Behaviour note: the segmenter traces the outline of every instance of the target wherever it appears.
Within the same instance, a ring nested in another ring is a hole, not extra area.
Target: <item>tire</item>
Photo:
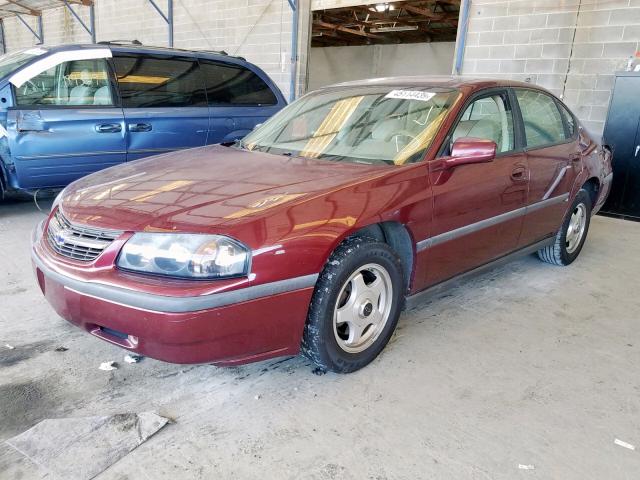
[[[570,264],[578,257],[586,239],[590,223],[592,207],[590,194],[586,189],[582,188],[578,193],[571,207],[568,211],[562,225],[555,238],[555,242],[551,245],[545,247],[537,252],[539,258],[544,262],[560,266],[566,266]],[[576,215],[582,215],[582,223],[576,224],[577,219]],[[581,231],[578,238],[571,234],[577,230]]]
[[[347,239],[333,252],[319,276],[311,301],[301,346],[301,352],[321,370],[339,373],[350,373],[362,368],[374,360],[387,344],[396,327],[404,302],[404,281],[401,261],[395,251],[386,244],[370,238],[353,237]]]

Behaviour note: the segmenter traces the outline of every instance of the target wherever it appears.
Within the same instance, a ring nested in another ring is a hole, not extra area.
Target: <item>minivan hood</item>
[[[165,154],[110,168],[78,180],[64,190],[59,207],[71,222],[103,228],[131,231],[164,231],[219,232],[221,227],[239,223],[265,214],[275,207],[294,202],[298,202],[324,191],[380,174],[391,167],[316,160],[254,152],[216,145]]]

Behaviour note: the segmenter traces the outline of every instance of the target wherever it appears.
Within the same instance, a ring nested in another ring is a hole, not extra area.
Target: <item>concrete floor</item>
[[[313,375],[311,365],[302,358],[281,359],[237,368],[171,365],[148,359],[134,365],[123,364],[124,351],[84,334],[57,317],[42,298],[31,273],[28,242],[30,229],[42,216],[30,201],[0,205],[0,422],[0,442],[27,429],[43,419],[153,410],[175,421],[96,478],[100,480],[201,478],[348,479],[636,479],[640,466],[640,224],[600,217],[593,218],[590,236],[579,260],[568,268],[552,267],[530,256],[475,279],[420,307],[402,315],[397,333],[381,356],[370,366],[353,375]],[[4,443],[0,443],[0,479],[41,478],[46,475]],[[101,361],[118,360],[121,368],[111,372],[97,370]],[[634,451],[613,444],[616,437],[639,447]],[[518,464],[535,466],[533,470],[519,470]],[[55,352],[60,345],[68,348],[67,352]]]

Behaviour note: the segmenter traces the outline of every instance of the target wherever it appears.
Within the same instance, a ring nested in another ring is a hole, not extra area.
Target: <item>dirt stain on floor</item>
[[[55,408],[57,402],[54,396],[56,390],[55,385],[59,382],[54,376],[44,379],[0,385],[0,431],[0,439],[6,439],[14,435],[18,434],[34,425],[41,420],[51,416],[51,410]]]
[[[53,343],[46,341],[42,341],[19,345],[14,345],[12,350],[4,346],[0,345],[0,367],[9,367],[26,360],[41,354],[53,348]]]

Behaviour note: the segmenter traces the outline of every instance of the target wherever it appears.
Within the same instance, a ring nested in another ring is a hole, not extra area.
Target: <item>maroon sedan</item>
[[[610,154],[591,139],[564,104],[548,92],[526,83],[479,80],[400,78],[342,84],[311,93],[290,105],[240,142],[172,153],[108,169],[73,183],[60,194],[49,217],[33,233],[32,258],[40,288],[59,315],[97,337],[137,353],[170,362],[238,364],[302,352],[321,368],[338,372],[352,372],[372,362],[391,337],[405,303],[464,274],[516,255],[537,252],[542,261],[567,266],[580,254],[592,216],[603,204],[611,183]]]

